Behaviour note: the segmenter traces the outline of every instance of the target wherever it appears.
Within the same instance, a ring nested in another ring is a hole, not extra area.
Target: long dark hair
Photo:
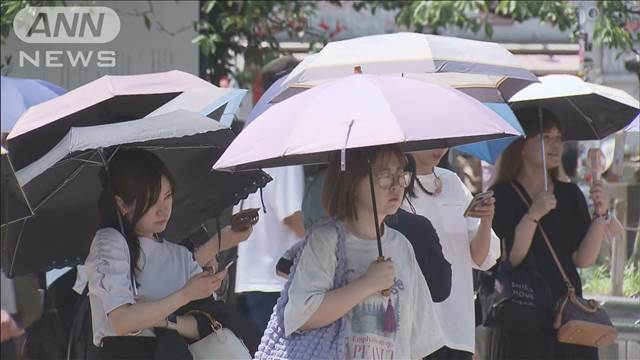
[[[563,130],[554,114],[546,109],[541,109],[542,121],[542,130],[540,124],[538,107],[531,106],[513,111],[521,124],[527,138],[533,137],[553,128],[556,128],[563,132]],[[519,138],[508,147],[501,155],[497,169],[496,183],[509,183],[517,176],[522,166],[522,153],[526,140],[525,138]],[[558,179],[558,168],[547,170],[552,179]]]
[[[172,175],[161,159],[151,152],[136,148],[118,150],[108,163],[109,167],[108,172],[102,170],[101,177],[103,188],[98,204],[99,228],[111,227],[123,233],[127,243],[130,255],[130,272],[134,279],[139,268],[138,264],[140,256],[140,243],[135,230],[136,224],[142,217],[156,202],[160,194],[162,176],[166,177],[171,185],[172,191],[176,190],[175,181]],[[116,205],[115,195],[120,197],[128,207],[135,204],[135,209],[131,221],[121,214]],[[122,219],[122,231],[118,217]]]

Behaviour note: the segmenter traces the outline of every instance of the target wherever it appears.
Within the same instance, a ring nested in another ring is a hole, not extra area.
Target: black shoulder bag
[[[482,311],[482,324],[487,327],[492,327],[515,333],[537,333],[550,321],[551,297],[549,288],[536,269],[528,264],[514,268],[506,255],[507,252],[503,244],[502,258],[493,271],[493,276],[484,276],[481,281],[478,294]]]

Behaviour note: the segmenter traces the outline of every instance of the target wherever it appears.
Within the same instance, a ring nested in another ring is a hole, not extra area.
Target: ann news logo
[[[109,8],[96,6],[85,7],[77,6],[59,6],[55,7],[27,7],[19,11],[13,22],[13,28],[17,37],[24,42],[35,44],[99,44],[111,42],[118,34],[120,30],[120,19],[116,12]],[[43,65],[47,67],[62,67],[66,65],[87,67],[94,63],[98,67],[107,68],[116,66],[116,52],[111,50],[35,50],[31,53],[21,50],[19,54],[19,66],[24,67],[27,62],[36,67]]]

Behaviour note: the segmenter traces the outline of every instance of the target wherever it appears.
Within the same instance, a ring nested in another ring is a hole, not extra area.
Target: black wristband
[[[197,327],[199,336],[199,340],[207,336],[213,332],[210,321],[205,315],[197,314],[189,314],[194,317],[197,323]]]

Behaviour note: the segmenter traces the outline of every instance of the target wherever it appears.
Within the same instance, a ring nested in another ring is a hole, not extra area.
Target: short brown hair
[[[396,145],[384,145],[384,146],[350,149],[346,151],[346,167],[345,171],[341,171],[340,164],[340,151],[331,155],[323,187],[322,198],[322,204],[328,216],[340,220],[358,220],[355,204],[356,187],[360,181],[368,176],[368,160],[371,159],[372,163],[385,156],[397,156],[402,162],[404,167],[406,159],[401,149]]]

